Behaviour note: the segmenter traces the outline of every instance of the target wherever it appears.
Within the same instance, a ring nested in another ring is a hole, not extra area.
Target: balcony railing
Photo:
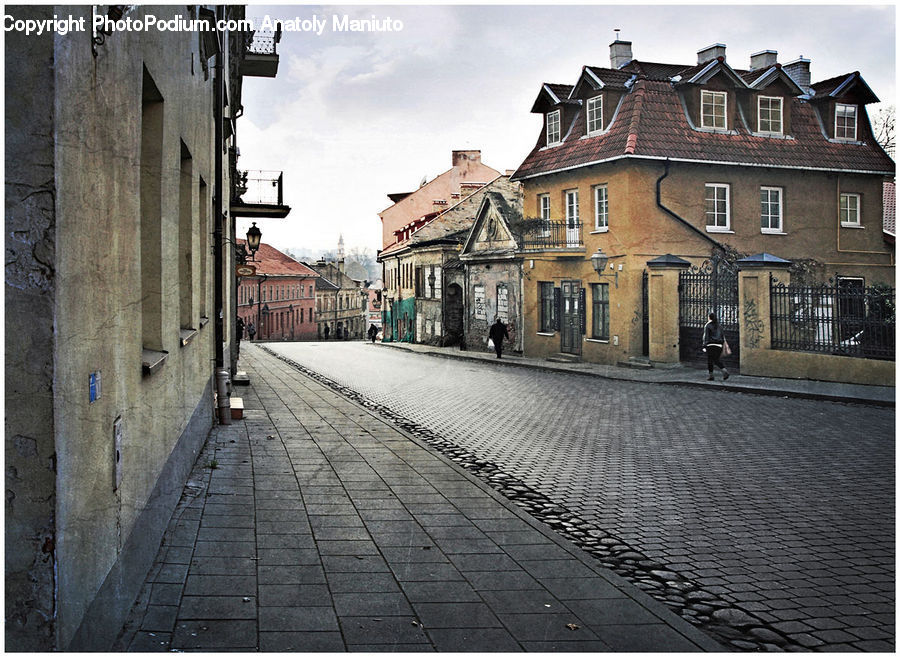
[[[269,30],[265,31],[259,30],[252,32],[245,33],[245,49],[240,70],[242,75],[249,76],[274,78],[277,74],[279,59],[277,51],[277,45],[281,37],[281,32],[279,28],[273,32]]]
[[[277,55],[277,44],[280,39],[280,34],[269,31],[254,31],[250,36],[247,48],[247,53],[258,55]]]
[[[283,171],[246,171],[236,170],[233,183],[233,197],[231,208],[235,216],[283,218],[289,213],[290,208],[284,205],[283,192]]]
[[[551,249],[584,248],[581,236],[582,223],[578,222],[556,221],[539,221],[530,224],[522,236],[522,249],[529,251]]]

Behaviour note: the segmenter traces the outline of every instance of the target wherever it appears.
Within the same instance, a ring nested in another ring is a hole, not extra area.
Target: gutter
[[[669,174],[670,162],[667,157],[665,161],[665,170],[662,176],[656,182],[656,203],[658,207],[682,224],[715,246],[724,250],[725,247],[719,242],[662,204],[661,199],[661,183]]]
[[[217,371],[224,366],[224,287],[223,272],[224,262],[222,226],[223,222],[223,162],[222,153],[223,145],[222,110],[224,95],[224,64],[226,37],[217,33],[217,37],[220,41],[214,71],[214,139],[215,157],[214,161],[216,188],[214,199],[214,265],[215,269],[214,284],[215,314],[214,319],[215,367]],[[221,21],[224,17],[224,8],[220,5],[216,10],[217,19]]]

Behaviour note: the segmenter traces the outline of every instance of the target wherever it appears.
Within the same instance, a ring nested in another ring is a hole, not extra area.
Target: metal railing
[[[283,171],[245,171],[237,170],[234,183],[236,197],[240,199],[242,203],[250,205],[256,204],[273,205],[283,205]]]
[[[259,55],[277,55],[277,44],[280,39],[280,34],[275,32],[257,30],[248,34],[247,43],[247,53]]]
[[[578,222],[554,221],[545,221],[524,233],[522,237],[522,250],[537,250],[559,248],[579,248],[584,246],[581,236],[582,223]]]
[[[770,285],[772,349],[814,352],[865,358],[895,360],[895,289],[885,287],[866,287],[845,284],[813,286],[785,285],[774,283]]]

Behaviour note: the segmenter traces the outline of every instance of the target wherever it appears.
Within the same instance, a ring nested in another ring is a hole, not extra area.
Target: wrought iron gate
[[[702,333],[710,312],[715,312],[733,353],[723,361],[727,367],[738,368],[740,358],[738,279],[736,268],[726,261],[715,257],[679,274],[680,358],[684,364],[706,366],[706,356],[702,351]]]

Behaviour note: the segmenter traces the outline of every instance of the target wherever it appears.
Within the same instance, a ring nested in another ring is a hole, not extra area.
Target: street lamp
[[[247,242],[247,246],[251,253],[251,259],[255,261],[255,254],[260,247],[261,237],[261,230],[256,226],[256,222],[254,222],[246,234]]]
[[[609,256],[603,253],[601,248],[598,247],[597,252],[592,255],[590,259],[593,268],[597,273],[600,278],[607,276],[614,276],[612,275],[603,273],[606,269],[609,260]],[[618,288],[618,271],[614,271],[615,283],[615,287]]]

